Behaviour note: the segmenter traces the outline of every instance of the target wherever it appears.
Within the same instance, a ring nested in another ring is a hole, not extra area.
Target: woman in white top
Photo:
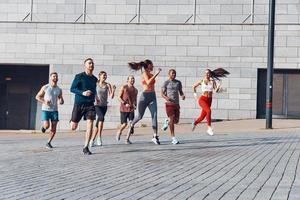
[[[208,68],[205,72],[205,75],[203,79],[197,82],[193,85],[193,88],[194,96],[198,102],[199,106],[203,109],[200,115],[192,124],[192,130],[194,130],[197,124],[198,124],[206,117],[208,127],[207,132],[209,135],[213,135],[213,131],[211,127],[211,110],[212,96],[214,89],[217,93],[220,89],[220,84],[217,85],[216,80],[221,80],[218,78],[223,77],[225,77],[230,73],[225,70],[221,68],[212,71]],[[196,88],[201,85],[202,93],[198,100],[197,96],[196,89]]]

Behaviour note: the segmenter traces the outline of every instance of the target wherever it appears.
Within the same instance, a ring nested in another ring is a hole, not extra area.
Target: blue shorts
[[[47,121],[51,120],[52,121],[59,121],[58,112],[59,111],[46,111],[42,110],[42,121]]]

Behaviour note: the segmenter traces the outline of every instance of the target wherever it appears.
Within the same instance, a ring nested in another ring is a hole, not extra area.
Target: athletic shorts
[[[132,112],[120,112],[121,125],[122,124],[127,123],[127,120],[132,121],[133,121],[134,117],[134,111]]]
[[[91,120],[95,120],[96,114],[95,110],[95,106],[92,104],[93,105],[88,105],[82,104],[84,105],[74,105],[72,113],[71,121],[77,123],[81,120],[82,117],[84,117],[84,120],[88,120],[87,119]]]
[[[174,122],[176,125],[179,121],[180,113],[180,108],[179,104],[170,104],[166,103],[166,112],[168,117],[170,118],[172,116],[174,120]]]
[[[104,122],[105,118],[105,115],[107,111],[107,106],[95,106],[95,108],[97,116],[98,117],[96,127],[99,121]]]
[[[42,121],[47,121],[51,120],[53,122],[59,121],[58,111],[46,111],[42,110]]]

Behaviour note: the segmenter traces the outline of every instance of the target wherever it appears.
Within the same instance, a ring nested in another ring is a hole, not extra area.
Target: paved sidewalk
[[[168,132],[160,134],[162,145],[158,146],[151,143],[151,132],[148,127],[136,129],[135,133],[132,137],[133,145],[123,145],[124,136],[121,142],[117,143],[114,136],[115,130],[104,130],[104,146],[92,148],[93,155],[89,156],[82,155],[83,133],[59,133],[58,137],[53,141],[54,149],[50,150],[44,148],[46,134],[32,134],[21,132],[0,132],[0,199],[173,199],[210,199],[214,200],[219,199],[229,200],[236,199],[274,199],[278,200],[287,199],[300,199],[300,170],[299,166],[300,150],[300,125],[299,120],[273,120],[275,129],[271,130],[264,130],[264,120],[244,120],[213,123],[216,133],[213,137],[205,134],[205,124],[201,124],[193,134],[190,130],[190,125],[181,125],[177,128],[180,145],[171,145]]]

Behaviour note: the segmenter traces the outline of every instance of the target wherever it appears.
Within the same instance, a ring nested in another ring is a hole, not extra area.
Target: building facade
[[[40,105],[35,102],[34,97],[38,89],[47,82],[49,73],[55,70],[59,75],[59,84],[62,88],[65,99],[65,105],[59,107],[60,117],[59,129],[68,129],[74,98],[69,89],[75,74],[84,71],[83,62],[85,58],[92,57],[95,62],[95,76],[102,70],[108,73],[108,81],[118,87],[125,84],[128,74],[135,74],[137,87],[141,93],[140,73],[130,71],[127,66],[127,62],[151,59],[155,66],[163,68],[156,85],[160,120],[165,117],[164,101],[160,96],[160,88],[170,68],[176,68],[177,78],[182,81],[187,100],[181,102],[181,122],[189,122],[200,113],[197,103],[193,98],[191,87],[197,80],[201,79],[206,68],[214,69],[222,66],[232,74],[221,81],[225,92],[215,94],[212,106],[214,119],[242,119],[264,117],[266,67],[267,63],[268,1],[236,0],[206,0],[202,1],[188,0],[86,0],[87,4],[78,0],[42,0],[37,2],[24,0],[16,1],[0,1],[0,87],[4,94],[1,98],[0,129],[34,129],[40,126]],[[300,0],[276,1],[276,11],[274,95],[274,115],[282,118],[300,117],[300,10]],[[109,108],[106,117],[106,127],[115,127],[119,125],[119,103],[116,98],[109,101]],[[13,127],[13,122],[20,119],[21,114],[25,123]],[[149,123],[150,112],[146,112],[145,118],[141,123]],[[19,105],[24,109],[20,111]]]

